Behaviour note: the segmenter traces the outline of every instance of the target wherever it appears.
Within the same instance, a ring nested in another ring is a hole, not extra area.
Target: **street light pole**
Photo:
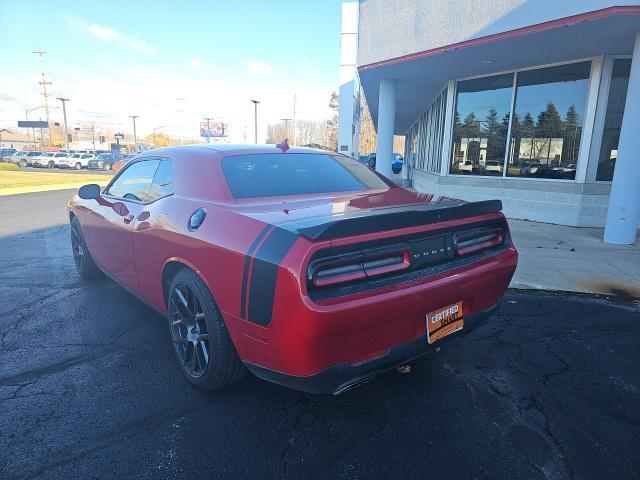
[[[289,123],[291,120],[291,118],[282,118],[281,121],[283,121],[285,124],[285,130],[286,138],[288,139],[290,136]]]
[[[259,101],[255,99],[251,99],[251,101],[254,105],[254,143],[257,144],[258,135],[257,128],[258,130],[257,113],[257,107],[260,102]]]
[[[131,117],[133,121],[134,141],[134,151],[137,151],[137,141],[136,122],[136,118],[139,118],[139,115],[129,115],[130,119]]]
[[[58,97],[56,98],[62,102],[65,131],[66,149],[69,154],[70,149],[69,146],[69,137],[67,124],[66,109],[66,102],[71,100],[67,98]]]

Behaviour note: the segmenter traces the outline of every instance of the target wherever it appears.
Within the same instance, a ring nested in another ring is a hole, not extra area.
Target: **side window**
[[[157,160],[146,160],[133,163],[126,167],[124,171],[118,176],[108,190],[106,194],[119,198],[146,203],[150,201],[150,189],[159,161]]]
[[[162,159],[157,169],[151,186],[150,195],[150,202],[166,196],[170,195],[174,193],[174,170],[173,161],[166,159]]]

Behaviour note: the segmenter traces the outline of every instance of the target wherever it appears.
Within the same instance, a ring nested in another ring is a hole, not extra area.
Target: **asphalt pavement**
[[[0,478],[66,478],[344,478],[631,479],[640,477],[640,306],[581,296],[508,292],[501,312],[470,333],[463,333],[415,362],[409,374],[387,373],[360,387],[336,397],[304,394],[251,378],[218,392],[204,393],[190,386],[182,377],[170,345],[166,321],[107,278],[84,284],[75,272],[70,250],[65,203],[72,192],[63,191],[0,197],[0,379]]]

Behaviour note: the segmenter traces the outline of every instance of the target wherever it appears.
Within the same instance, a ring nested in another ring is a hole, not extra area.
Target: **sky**
[[[294,94],[298,119],[320,119],[329,117],[328,101],[331,92],[338,88],[341,0],[289,0],[199,1],[163,2],[110,0],[106,2],[0,0],[0,66],[0,126],[16,130],[18,120],[25,119],[25,109],[43,105],[39,83],[42,67],[36,49],[45,50],[44,67],[49,82],[51,121],[62,121],[61,103],[55,97],[71,98],[66,110],[70,128],[94,121],[110,126],[114,131],[132,131],[130,115],[141,115],[137,122],[138,136],[145,136],[155,128],[175,136],[198,136],[198,123],[204,116],[230,123],[234,141],[253,141],[253,98],[258,100],[259,141],[265,136],[267,124],[293,116]],[[45,118],[43,109],[30,112],[29,119]]]

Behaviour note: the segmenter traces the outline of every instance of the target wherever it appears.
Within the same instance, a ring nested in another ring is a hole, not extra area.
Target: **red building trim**
[[[529,34],[542,32],[562,27],[574,25],[582,22],[596,20],[619,15],[640,15],[640,6],[622,6],[618,7],[610,7],[603,9],[536,24],[508,31],[468,40],[428,50],[410,54],[357,67],[360,72],[382,67],[437,55],[447,52],[471,47],[480,46],[503,40],[524,36]]]

